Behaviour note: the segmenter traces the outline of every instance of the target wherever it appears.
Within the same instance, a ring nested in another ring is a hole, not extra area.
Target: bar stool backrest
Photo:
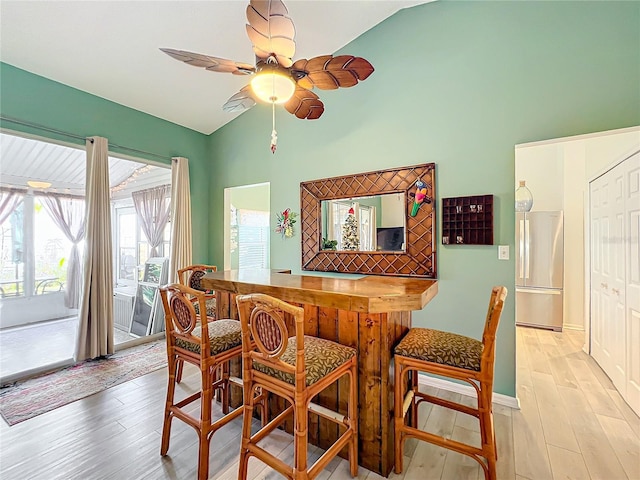
[[[482,342],[484,346],[481,359],[481,371],[488,369],[492,370],[495,359],[495,340],[498,327],[507,293],[507,288],[502,286],[493,287],[489,304],[482,338]]]
[[[280,300],[261,294],[242,295],[243,302],[239,302],[239,308],[244,310],[239,314],[243,336],[243,350],[251,359],[272,367],[295,375],[297,385],[300,379],[301,386],[305,386],[304,335],[304,310]],[[280,358],[287,348],[289,343],[289,336],[285,320],[287,314],[292,316],[295,322],[296,362],[294,367],[288,363],[283,362]],[[255,348],[251,348],[253,338]]]
[[[204,275],[209,272],[216,272],[218,267],[211,265],[191,265],[182,269],[178,270],[178,278],[180,283],[193,289],[201,291],[209,294],[212,293],[201,285],[201,280]]]
[[[208,356],[209,349],[208,347],[209,343],[207,323],[206,315],[202,322],[194,309],[194,302],[189,299],[195,299],[200,305],[200,309],[205,309],[205,295],[200,291],[185,286],[180,284],[174,284],[159,288],[165,312],[165,334],[170,345],[175,347],[175,339],[181,338],[189,342],[200,343],[203,356]],[[200,337],[196,337],[192,333],[197,326],[202,326]]]

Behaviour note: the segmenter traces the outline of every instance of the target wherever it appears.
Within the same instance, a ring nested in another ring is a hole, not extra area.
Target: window
[[[35,275],[34,276],[34,294],[36,295],[63,290],[67,280],[67,270],[70,254],[73,244],[54,222],[39,197],[34,197],[33,206],[33,242]],[[82,241],[79,245],[79,254],[82,259]]]
[[[264,211],[244,210],[236,210],[238,216],[238,220],[239,258],[239,269],[254,268],[268,268],[269,264],[268,256],[269,252],[269,213]]]
[[[343,239],[343,228],[350,209],[353,208],[356,220],[357,234],[359,245],[358,250],[363,251],[372,251],[376,250],[376,241],[374,233],[376,228],[376,210],[374,206],[365,205],[357,202],[345,202],[333,201],[329,210],[328,227],[328,238],[334,239],[338,242],[336,246],[336,250],[344,250]]]
[[[126,204],[115,207],[115,234],[116,244],[114,250],[116,254],[116,285],[133,285],[140,280],[143,273],[141,268],[149,258],[151,247],[141,227],[134,207]],[[171,225],[168,221],[163,233],[163,241],[159,249],[159,256],[169,257]]]
[[[264,183],[225,188],[224,193],[224,269],[270,268],[270,238],[271,234],[270,223],[270,183]]]
[[[24,202],[21,202],[0,226],[1,231],[0,248],[0,295],[2,298],[14,296],[24,296],[24,287],[23,283],[24,275],[23,213],[24,207]]]
[[[42,197],[34,195],[32,191],[27,191],[23,196],[23,200],[1,226],[0,265],[0,296],[4,298],[9,297],[26,297],[64,291],[67,280],[67,269],[72,243],[55,223],[43,203]],[[79,249],[82,255],[82,246],[80,242]]]

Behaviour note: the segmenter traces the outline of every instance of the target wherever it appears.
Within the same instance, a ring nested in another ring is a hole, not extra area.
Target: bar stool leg
[[[183,369],[184,363],[182,360],[178,360],[177,363],[176,381],[176,383],[180,383],[182,379]]]
[[[247,380],[247,371],[243,372],[245,379],[243,383],[243,398],[244,402],[243,407],[243,422],[241,438],[241,444],[239,462],[239,467],[238,480],[247,480],[248,469],[249,451],[248,446],[251,436],[251,425],[253,416],[254,404],[253,386],[251,381]]]
[[[404,445],[402,428],[404,424],[403,407],[403,390],[404,366],[397,356],[395,362],[394,400],[394,440],[395,462],[394,471],[398,474],[402,473],[403,467],[403,453]]]
[[[308,411],[308,407],[305,396],[296,391],[294,403],[294,415],[295,419],[294,434],[294,468],[293,472],[294,480],[307,480],[307,445]]]
[[[201,409],[201,423],[202,427],[199,432],[199,447],[198,480],[208,480],[209,459],[210,428],[204,428],[211,426],[211,415],[213,396],[213,374],[211,368],[206,368],[201,372],[202,378]]]
[[[418,428],[418,403],[416,400],[419,389],[418,382],[418,378],[419,372],[414,369],[410,369],[408,375],[410,376],[409,387],[414,393],[414,396],[411,405],[411,416],[410,425],[414,428]]]
[[[173,406],[175,393],[176,375],[176,364],[177,362],[175,357],[171,357],[168,366],[169,374],[167,392],[164,414],[164,417],[161,446],[161,455],[166,456],[169,447],[171,426],[173,417],[170,412],[170,407]]]
[[[357,379],[355,374],[351,371],[349,372],[350,390],[350,397],[348,409],[348,413],[351,424],[354,431],[353,436],[349,443],[349,450],[350,472],[352,477],[356,477],[358,473],[358,423],[357,408],[358,402]]]
[[[492,386],[483,382],[480,386],[480,392],[478,398],[478,402],[480,423],[480,427],[482,434],[483,449],[486,453],[487,469],[485,472],[487,479],[496,480],[496,463],[497,457],[495,447],[495,435],[493,423],[492,408],[490,399]]]

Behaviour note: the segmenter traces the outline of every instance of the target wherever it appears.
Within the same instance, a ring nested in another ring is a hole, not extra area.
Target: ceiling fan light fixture
[[[295,90],[296,86],[291,76],[272,70],[259,72],[251,81],[251,88],[256,97],[265,102],[279,104],[287,102],[292,96]]]
[[[45,189],[49,188],[52,184],[50,182],[38,181],[29,180],[28,182],[27,180],[27,185],[32,188],[41,189]]]

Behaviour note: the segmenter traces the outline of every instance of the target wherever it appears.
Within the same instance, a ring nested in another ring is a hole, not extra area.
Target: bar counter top
[[[284,271],[263,269],[229,270],[206,273],[202,279],[202,284],[206,289],[221,290],[238,294],[264,293],[288,302],[316,305],[322,307],[329,307],[361,313],[377,313],[421,310],[437,293],[437,281],[428,279],[378,276],[366,276],[359,278],[332,277],[288,274]]]

